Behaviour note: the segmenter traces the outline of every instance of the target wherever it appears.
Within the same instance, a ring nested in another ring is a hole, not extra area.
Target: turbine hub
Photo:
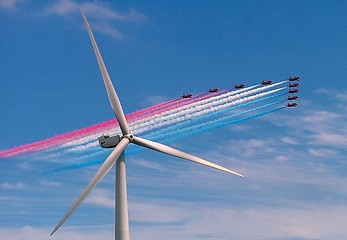
[[[131,134],[126,134],[122,136],[122,140],[124,138],[126,138],[130,141],[128,142],[133,142],[134,137],[133,134],[129,133]]]

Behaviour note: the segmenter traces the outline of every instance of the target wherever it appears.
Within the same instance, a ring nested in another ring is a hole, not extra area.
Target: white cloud
[[[322,131],[315,133],[312,136],[312,143],[316,145],[331,146],[336,146],[343,147],[347,148],[347,133],[346,131],[347,129],[343,129],[339,130],[340,129],[335,129],[336,131],[337,132],[329,131],[322,129]]]
[[[146,106],[151,106],[165,102],[169,100],[166,96],[156,95],[147,95],[147,94],[143,97],[144,101],[140,104],[142,104]]]
[[[282,137],[281,140],[282,141],[285,143],[290,144],[298,144],[298,142],[295,138],[286,136],[284,137]]]
[[[129,208],[131,217],[131,221],[138,222],[152,223],[169,224],[179,222],[189,217],[189,213],[184,208],[176,207],[183,203],[174,201],[164,200],[157,200],[157,201],[146,198],[146,200],[134,202],[129,202]]]
[[[20,3],[25,1],[23,0],[0,0],[0,9],[3,8],[1,9],[10,10],[14,10],[17,6]]]
[[[51,238],[55,240],[67,240],[65,239],[74,240],[78,240],[82,239],[86,240],[113,239],[114,233],[109,226],[110,231],[103,231],[105,227],[99,227],[94,225],[93,227],[94,231],[89,231],[90,227],[73,227],[75,228],[69,227],[64,227],[64,230],[57,233]],[[18,228],[0,228],[0,235],[2,239],[11,240],[25,239],[30,240],[39,240],[50,239],[49,235],[52,229],[46,228],[37,228],[29,226],[25,226]]]
[[[45,11],[46,14],[53,14],[64,15],[68,15],[77,11],[79,11],[80,7],[80,4],[70,0],[59,0],[61,1],[56,1],[48,6]]]
[[[241,124],[234,125],[227,127],[229,131],[234,132],[244,132],[249,131],[253,128],[249,125],[246,125],[241,123]]]
[[[40,180],[40,185],[44,186],[53,187],[57,187],[61,186],[61,183],[56,181]]]
[[[274,159],[277,161],[284,162],[284,161],[288,161],[289,160],[288,156],[285,156],[282,155],[278,156]]]
[[[327,146],[332,147],[340,147],[347,148],[347,134],[346,123],[347,116],[345,111],[341,111],[341,109],[332,107],[329,109],[325,109],[321,107],[317,109],[317,105],[311,105],[307,104],[301,107],[295,116],[289,116],[287,112],[276,113],[276,118],[268,118],[268,120],[277,126],[284,127],[284,131],[287,135],[281,139],[283,142],[293,144],[299,144],[302,146],[308,146],[311,148],[326,148]],[[333,91],[335,95],[340,95],[344,96],[344,92]],[[337,104],[336,98],[331,102],[331,106]]]
[[[255,138],[249,139],[231,140],[224,146],[220,148],[221,152],[226,151],[230,152],[234,154],[236,153],[240,156],[247,157],[258,157],[260,153],[261,154],[266,153],[274,153],[275,151],[274,146],[276,146],[275,140],[268,138],[265,139],[261,137],[260,139]]]
[[[79,3],[75,1],[71,0],[59,0],[50,5],[45,9],[44,14],[49,15],[55,14],[61,16],[69,16],[78,13],[82,9],[86,13],[87,17],[93,20],[91,25],[93,29],[100,32],[110,36],[116,39],[123,39],[125,36],[118,28],[113,25],[118,22],[136,23],[140,23],[146,20],[146,16],[143,14],[131,8],[127,11],[121,12],[112,9],[110,5],[106,3],[100,1],[86,2]]]
[[[137,160],[133,162],[140,167],[143,168],[151,169],[159,171],[163,171],[163,169],[162,165],[160,165],[152,161],[148,161],[144,159],[137,159]]]
[[[84,202],[87,204],[90,204],[102,207],[110,208],[114,208],[115,206],[114,194],[111,192],[104,189],[94,189],[91,193],[85,200]]]
[[[329,149],[319,148],[321,149],[314,149],[310,148],[309,150],[308,148],[309,153],[312,155],[320,157],[334,157],[335,154],[336,156],[336,151]]]
[[[333,112],[332,112],[320,110],[313,112],[309,115],[303,117],[303,121],[309,123],[322,123],[336,120],[342,117],[341,114],[340,114]]]
[[[341,91],[342,90],[330,89],[322,88],[324,89],[319,89],[315,91],[319,94],[324,94],[337,100],[341,102],[342,103],[346,103],[347,101],[347,90]]]
[[[105,18],[119,21],[132,22],[140,22],[146,19],[145,15],[133,9],[130,9],[126,12],[120,12],[112,10],[111,9],[107,4],[100,2],[89,2],[80,4],[81,8],[86,11],[86,13],[90,14],[97,18],[101,18],[105,19]]]
[[[321,205],[307,203],[295,208],[284,208],[252,207],[245,209],[237,209],[231,205],[228,207],[211,206],[205,207],[197,206],[193,204],[179,204],[174,207],[157,206],[153,201],[152,205],[138,205],[140,216],[135,213],[135,219],[130,226],[130,235],[131,239],[154,240],[164,239],[168,240],[179,239],[195,240],[199,239],[233,239],[237,240],[246,239],[264,240],[267,239],[315,239],[320,240],[327,239],[344,240],[347,233],[347,229],[345,226],[347,219],[347,207],[343,205]],[[112,225],[100,226],[95,225],[75,228],[66,226],[52,237],[57,240],[64,239],[74,240],[81,239],[93,240],[102,239],[112,239],[114,234]],[[17,228],[0,228],[0,234],[3,239],[10,240],[24,239],[33,240],[39,240],[48,239],[51,229],[47,228],[37,228],[28,226]],[[153,219],[162,222],[153,227]],[[137,224],[135,220],[140,220],[144,224]]]
[[[78,2],[71,0],[58,0],[48,6],[45,11],[46,14],[56,14],[64,16],[70,15],[74,13],[79,12],[81,8],[87,14],[94,18],[103,19],[112,19],[118,21],[135,22],[139,22],[146,19],[145,15],[133,9],[131,9],[126,12],[119,12],[111,9],[110,5],[104,2],[99,1],[87,2],[78,3]]]
[[[123,39],[124,37],[124,35],[117,29],[110,24],[105,22],[98,22],[93,24],[93,28],[100,32],[101,33],[103,33],[116,39]]]
[[[28,186],[24,183],[20,182],[12,183],[10,183],[6,181],[7,182],[5,182],[1,184],[1,188],[8,189],[23,189],[27,187]]]

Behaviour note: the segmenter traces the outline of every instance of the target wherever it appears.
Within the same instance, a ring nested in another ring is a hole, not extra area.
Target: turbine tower
[[[131,143],[163,153],[191,161],[238,176],[243,177],[243,175],[221,166],[203,159],[181,151],[165,145],[152,141],[141,138],[132,134],[129,128],[119,99],[111,80],[101,55],[86,17],[81,9],[82,14],[97,60],[102,76],[109,100],[109,101],[117,119],[122,133],[119,137],[114,149],[106,159],[96,173],[87,186],[56,226],[50,235],[53,235],[69,217],[88,195],[111,169],[115,163],[116,165],[116,203],[115,232],[116,240],[129,240],[129,226],[127,201],[126,178],[126,170],[124,149]]]

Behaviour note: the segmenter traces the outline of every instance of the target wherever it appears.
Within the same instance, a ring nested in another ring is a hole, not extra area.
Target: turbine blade
[[[134,144],[154,150],[174,156],[188,160],[207,166],[212,168],[226,172],[232,174],[242,177],[244,177],[244,176],[238,173],[226,168],[216,164],[200,158],[190,154],[181,151],[165,145],[155,142],[138,137],[134,137],[132,142],[134,143]]]
[[[122,132],[124,136],[125,135],[130,133],[126,119],[119,99],[111,80],[105,65],[98,47],[87,19],[82,9],[81,10],[81,11],[86,27],[88,31],[89,35],[98,63],[102,76],[111,106],[115,114]]]
[[[122,153],[126,147],[128,145],[129,141],[127,138],[123,138],[120,142],[107,158],[84,190],[63,217],[60,221],[56,226],[50,235],[52,236],[60,227],[70,216],[73,212],[81,203],[87,196],[96,186],[99,182],[110,170],[113,166],[116,161]]]

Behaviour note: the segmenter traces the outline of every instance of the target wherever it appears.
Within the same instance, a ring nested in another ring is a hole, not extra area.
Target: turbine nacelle
[[[114,148],[118,145],[121,140],[122,139],[120,135],[112,136],[106,135],[102,135],[102,136],[98,138],[99,145],[103,148]]]
[[[115,148],[123,138],[126,138],[130,141],[128,142],[133,142],[134,137],[132,134],[120,135],[110,136],[106,134],[104,134],[98,138],[99,145],[103,148]]]

